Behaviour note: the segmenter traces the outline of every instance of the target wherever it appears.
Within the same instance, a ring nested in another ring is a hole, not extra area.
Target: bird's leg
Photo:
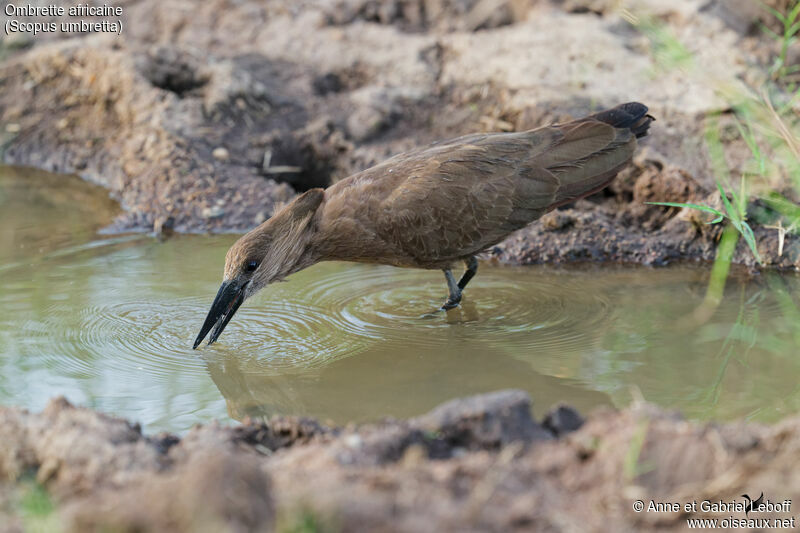
[[[446,311],[453,308],[457,307],[461,299],[461,294],[462,292],[452,273],[451,269],[444,269],[444,271],[449,291],[449,296],[441,308],[441,309]]]
[[[477,272],[478,266],[478,262],[475,256],[471,256],[469,259],[465,260],[466,268],[464,273],[458,283],[458,287],[463,290],[469,282],[475,275]]]
[[[477,272],[478,262],[474,255],[465,261],[466,269],[460,280],[456,283],[451,269],[445,269],[444,271],[448,286],[449,292],[448,298],[441,308],[444,311],[457,307],[462,298],[462,291]]]

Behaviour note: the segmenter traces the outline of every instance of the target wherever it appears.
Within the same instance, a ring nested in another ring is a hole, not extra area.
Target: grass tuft
[[[784,13],[772,7],[761,3],[762,7],[773,15],[783,25],[783,32],[780,34],[775,33],[767,27],[763,26],[764,31],[774,37],[780,44],[780,50],[773,63],[770,69],[771,78],[775,81],[781,81],[788,82],[792,87],[796,82],[797,74],[800,73],[800,65],[791,65],[787,64],[788,54],[790,48],[797,42],[800,29],[800,0]]]
[[[750,225],[747,221],[747,179],[741,179],[739,192],[731,186],[730,173],[725,160],[724,148],[720,139],[718,118],[714,116],[706,129],[706,142],[714,171],[717,188],[724,208],[724,212],[709,206],[688,203],[666,202],[647,202],[648,204],[693,209],[713,214],[716,217],[707,224],[716,224],[726,220],[735,229],[748,245],[757,262],[763,265],[763,261],[758,251],[754,233]]]
[[[19,514],[22,520],[25,533],[56,533],[62,530],[53,500],[45,487],[33,479],[25,479],[20,485],[21,493],[18,505]]]
[[[669,27],[653,16],[642,13],[634,13],[628,9],[622,8],[621,16],[648,39],[652,55],[657,65],[661,70],[666,71],[673,69],[687,69],[692,67],[694,63],[694,55],[674,34]]]

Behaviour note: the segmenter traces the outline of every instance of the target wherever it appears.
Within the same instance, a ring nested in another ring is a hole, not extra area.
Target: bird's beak
[[[234,314],[245,299],[245,289],[248,282],[240,283],[236,279],[228,281],[224,281],[221,286],[216,296],[199,334],[194,342],[193,349],[196,349],[213,327],[208,344],[214,343],[223,331]]]

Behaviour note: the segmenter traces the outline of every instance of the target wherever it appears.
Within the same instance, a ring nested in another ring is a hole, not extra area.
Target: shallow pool
[[[161,242],[147,235],[107,236],[98,233],[119,211],[104,191],[71,177],[0,166],[0,403],[40,409],[54,394],[141,422],[149,430],[185,431],[194,423],[218,419],[268,416],[274,413],[308,415],[339,423],[416,415],[451,397],[504,388],[528,390],[538,413],[561,401],[585,411],[602,404],[622,406],[639,397],[699,418],[773,420],[800,410],[800,278],[792,275],[731,276],[720,308],[703,324],[691,317],[704,298],[708,267],[651,268],[608,266],[511,268],[482,262],[460,309],[427,317],[447,296],[442,273],[342,263],[322,263],[268,288],[243,305],[216,345],[190,349],[220,283],[225,251],[237,236],[180,236]]]

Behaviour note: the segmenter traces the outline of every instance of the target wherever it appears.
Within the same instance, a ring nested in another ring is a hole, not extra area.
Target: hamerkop
[[[215,342],[244,300],[265,286],[321,261],[338,260],[443,270],[450,294],[441,309],[447,310],[459,305],[463,289],[476,273],[478,264],[475,256],[551,210],[603,189],[630,162],[637,145],[637,138],[645,136],[652,120],[645,105],[633,102],[574,121],[516,133],[489,133],[468,135],[392,157],[385,162],[340,181],[326,189],[315,188],[305,192],[265,222],[239,239],[226,254],[224,279],[194,345],[195,349],[213,327],[208,344]],[[451,268],[461,260],[467,267],[459,282],[454,279]]]

